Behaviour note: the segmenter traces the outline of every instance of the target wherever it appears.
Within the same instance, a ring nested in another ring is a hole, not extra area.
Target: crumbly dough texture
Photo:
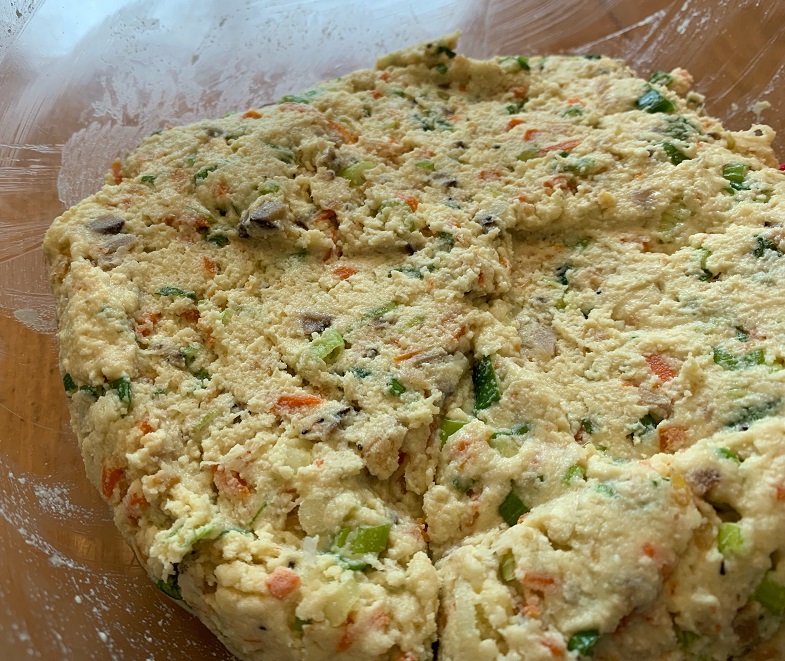
[[[114,509],[116,523],[160,588],[192,609],[242,660],[366,660],[727,659],[785,659],[785,369],[785,180],[770,149],[774,131],[764,125],[733,133],[705,114],[684,69],[642,80],[621,61],[593,56],[470,59],[454,52],[455,36],[383,57],[375,68],[323,83],[271,106],[157,132],[109,174],[105,187],[55,220],[44,241],[58,304],[60,357],[72,418],[90,478]]]

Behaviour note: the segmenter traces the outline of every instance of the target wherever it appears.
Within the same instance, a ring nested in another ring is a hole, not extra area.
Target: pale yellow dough
[[[594,658],[599,660],[782,659],[785,603],[785,288],[785,180],[770,149],[773,132],[765,125],[734,133],[701,112],[702,100],[681,68],[645,82],[617,59],[573,56],[472,60],[454,52],[454,36],[384,57],[374,70],[356,72],[264,107],[153,134],[115,170],[101,190],[57,218],[44,240],[58,306],[60,357],[72,418],[90,478],[114,509],[116,523],[159,587],[194,611],[239,658],[251,660],[503,661]]]

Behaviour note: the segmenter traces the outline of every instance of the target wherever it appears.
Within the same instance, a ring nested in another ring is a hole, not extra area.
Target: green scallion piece
[[[719,525],[717,543],[718,549],[724,556],[737,554],[744,548],[744,537],[740,525],[736,523],[724,522]]]
[[[165,286],[156,291],[155,294],[160,296],[181,297],[185,297],[196,301],[197,299],[196,294],[191,291],[184,290],[180,288],[171,286]]]
[[[665,97],[657,90],[649,86],[648,88],[635,102],[635,106],[640,110],[651,113],[659,113],[657,112],[668,113],[673,112],[675,107],[671,101]]]
[[[340,172],[340,176],[348,180],[351,187],[358,187],[366,183],[365,172],[375,167],[375,163],[368,161],[360,161],[360,162],[350,165]]]
[[[768,571],[764,576],[762,580],[757,587],[754,594],[754,599],[759,602],[764,609],[777,616],[782,616],[785,611],[785,585],[777,580],[774,576],[772,571]]]
[[[737,463],[741,463],[741,460],[737,454],[728,448],[723,447],[715,449],[716,454],[721,457],[727,459],[734,461]]]
[[[498,512],[502,519],[511,527],[517,524],[520,517],[529,510],[515,491],[512,488],[498,508]]]
[[[440,422],[439,433],[439,438],[442,446],[444,445],[449,437],[467,424],[467,422],[458,420],[453,420],[445,418]]]
[[[570,651],[575,651],[584,656],[593,656],[594,652],[594,648],[600,636],[599,630],[594,629],[577,632],[572,635],[568,641],[567,649]]]
[[[691,157],[688,156],[677,147],[669,142],[663,142],[662,147],[668,158],[673,165],[678,165],[686,160],[690,160]]]
[[[488,408],[501,399],[501,393],[498,379],[496,375],[491,356],[485,356],[476,362],[473,368],[472,375],[475,397],[475,410],[480,411]]]
[[[65,373],[62,380],[65,391],[70,394],[77,391],[77,386],[69,373]]]
[[[163,580],[156,580],[155,583],[156,587],[168,596],[176,600],[182,600],[182,595],[178,584],[177,575],[171,576],[165,581]]]
[[[515,573],[516,563],[514,555],[512,551],[508,551],[502,555],[499,561],[499,577],[503,582],[508,583],[515,581]]]
[[[132,392],[131,381],[128,376],[124,376],[111,382],[110,387],[115,390],[116,390],[118,398],[122,405],[128,410],[130,410],[132,406]]]
[[[393,377],[391,377],[388,384],[387,392],[393,395],[399,396],[405,392],[406,392],[406,388],[399,381]]]
[[[340,355],[344,348],[344,340],[340,333],[329,327],[309,344],[308,351],[328,364],[334,362]]]
[[[575,479],[584,479],[585,475],[585,470],[581,465],[575,464],[569,467],[566,472],[562,480],[562,482],[566,484],[570,482]]]

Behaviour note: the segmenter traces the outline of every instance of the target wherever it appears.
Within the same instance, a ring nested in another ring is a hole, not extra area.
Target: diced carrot
[[[389,81],[390,77],[390,76],[389,72],[385,71],[383,71],[378,74],[378,76],[380,79],[385,81]]]
[[[265,581],[266,586],[271,595],[277,599],[282,600],[286,598],[300,587],[301,580],[298,574],[294,570],[280,566],[275,568]]]
[[[645,355],[645,360],[651,370],[658,378],[664,382],[667,382],[676,376],[676,374],[663,357],[659,354]]]
[[[642,549],[644,554],[645,555],[650,558],[654,558],[656,554],[656,550],[651,542],[645,542]]]
[[[203,267],[205,271],[211,275],[217,274],[217,265],[215,261],[206,256],[201,257]]]
[[[257,111],[253,109],[246,111],[242,116],[242,118],[246,119],[250,118],[254,119],[258,119],[261,118],[261,114]]]
[[[343,629],[340,637],[336,645],[336,650],[340,652],[348,650],[352,645],[356,635],[353,618],[350,614],[343,625]]]
[[[543,592],[554,586],[555,580],[551,575],[535,572],[527,572],[521,581],[522,587],[538,592]]]
[[[555,175],[543,183],[544,187],[550,191],[559,190],[569,191],[573,193],[577,191],[577,185],[573,179],[564,175]]]
[[[661,452],[665,452],[672,453],[682,448],[687,440],[687,430],[683,427],[678,426],[674,427],[667,427],[658,429],[659,439],[659,447]]]
[[[554,639],[546,633],[540,639],[541,644],[550,651],[553,658],[563,658],[565,654],[565,648],[562,642]]]
[[[507,130],[511,130],[513,128],[517,126],[525,123],[525,120],[521,118],[517,117],[512,117],[508,122],[507,126]]]
[[[105,465],[102,467],[101,484],[101,490],[104,497],[108,499],[112,497],[115,488],[124,476],[124,471],[119,468],[111,468]]]
[[[291,412],[299,409],[311,407],[321,404],[324,400],[319,396],[303,392],[304,393],[285,394],[278,397],[273,408],[278,412]]]
[[[369,94],[372,98],[376,99],[381,98],[382,94],[379,90],[374,89],[369,92]]]
[[[535,139],[537,135],[541,133],[541,131],[533,128],[529,128],[524,132],[523,139],[525,141],[531,141]]]
[[[237,471],[229,469],[222,465],[220,465],[216,468],[213,481],[219,491],[228,496],[245,496],[250,495],[251,489],[247,483]]]
[[[537,596],[526,597],[522,610],[525,616],[533,619],[537,619],[541,616],[540,600]]]
[[[325,118],[328,125],[340,133],[348,143],[356,143],[358,139],[355,135],[350,132],[346,127],[339,123],[329,118]]]
[[[776,492],[776,499],[779,501],[785,501],[785,484],[780,483],[775,486]]]
[[[121,173],[122,168],[122,164],[120,160],[114,160],[111,165],[111,169],[113,180],[115,184],[119,184],[123,181],[123,177]]]
[[[160,319],[161,314],[156,312],[147,312],[142,315],[142,321],[137,325],[137,329],[140,335],[146,337],[153,331],[156,324]]]
[[[149,418],[146,414],[136,425],[140,430],[142,434],[146,434],[150,433],[155,430],[149,422]]]
[[[192,324],[196,324],[199,320],[200,316],[199,310],[195,308],[189,308],[178,315],[187,321]]]
[[[141,490],[141,484],[137,481],[127,492],[123,500],[123,504],[126,510],[126,514],[132,521],[137,522],[149,504]]]
[[[569,105],[576,104],[583,104],[583,101],[579,98],[572,97],[574,98],[570,98],[566,99],[566,103],[571,104]]]
[[[568,151],[578,146],[582,141],[578,139],[572,139],[574,140],[569,140],[545,147],[541,150],[545,152],[556,151]]]
[[[393,362],[398,363],[404,361],[417,355],[422,352],[419,350],[413,350],[400,355],[393,357]]]
[[[335,211],[331,209],[322,209],[315,217],[314,215],[313,221],[316,222],[325,221],[334,219],[337,215]]]
[[[345,280],[358,272],[356,268],[346,265],[338,265],[332,269],[332,273],[341,280]]]
[[[528,89],[523,87],[517,87],[519,88],[514,88],[511,90],[515,98],[525,98],[528,94]]]
[[[390,620],[390,616],[385,610],[379,609],[370,616],[368,623],[368,627],[373,628],[385,629],[389,626]]]
[[[479,172],[478,177],[482,180],[498,180],[503,173],[501,171],[493,169],[494,170],[486,170],[484,169]]]
[[[412,212],[414,212],[417,210],[419,203],[417,198],[411,195],[400,193],[396,194],[396,196],[407,204]]]

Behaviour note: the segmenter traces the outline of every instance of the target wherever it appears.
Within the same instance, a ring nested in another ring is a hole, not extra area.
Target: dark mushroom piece
[[[119,217],[108,215],[104,215],[87,223],[86,228],[96,233],[110,235],[119,233],[123,230],[125,221]]]
[[[257,207],[248,209],[242,213],[240,221],[238,225],[238,235],[242,238],[257,238],[263,236],[268,232],[272,230],[280,230],[283,226],[282,222],[286,217],[289,211],[287,206],[275,200],[266,200]]]
[[[333,318],[331,315],[317,312],[303,312],[300,316],[300,322],[303,329],[309,337],[313,333],[321,333],[332,325]]]

